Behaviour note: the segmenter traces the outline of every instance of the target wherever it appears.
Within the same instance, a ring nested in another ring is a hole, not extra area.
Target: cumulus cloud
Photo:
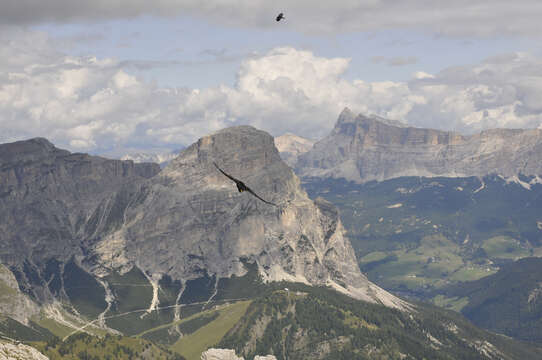
[[[427,102],[422,105],[416,105],[406,117],[409,122],[419,125],[452,128],[468,132],[497,127],[520,128],[526,127],[531,128],[538,127],[542,122],[542,59],[526,53],[513,53],[490,58],[476,65],[452,67],[444,70],[434,76],[419,77],[409,83],[411,91],[425,98]]]
[[[322,137],[331,129],[340,111],[347,106],[356,112],[378,115],[407,122],[413,125],[470,132],[493,127],[539,127],[542,123],[542,59],[523,53],[506,54],[488,59],[476,65],[453,67],[434,74],[419,71],[407,82],[348,80],[344,77],[351,59],[320,57],[309,51],[285,47],[276,48],[263,55],[248,57],[241,63],[234,86],[219,86],[201,89],[161,88],[130,73],[131,67],[145,68],[138,61],[121,61],[105,58],[67,56],[54,50],[47,36],[39,33],[16,31],[9,34],[0,33],[0,65],[0,143],[36,136],[44,136],[56,143],[74,150],[113,153],[122,148],[136,149],[176,147],[189,144],[201,136],[228,126],[250,124],[276,135],[289,132],[312,138]],[[145,66],[163,66],[148,62]]]
[[[283,25],[305,32],[332,33],[350,31],[368,31],[386,29],[419,29],[441,34],[468,36],[489,36],[506,34],[540,36],[539,20],[542,14],[542,3],[538,0],[518,0],[513,2],[506,0],[460,0],[436,2],[432,0],[400,1],[392,0],[338,0],[334,1],[320,0],[277,1],[257,0],[234,0],[212,1],[188,0],[107,0],[88,1],[84,0],[20,0],[4,2],[0,6],[0,24],[16,24],[48,22],[100,21],[108,19],[129,18],[144,15],[166,16],[187,15],[197,16],[227,25],[243,27],[264,28],[274,25],[274,15],[280,11],[285,11],[287,21]]]

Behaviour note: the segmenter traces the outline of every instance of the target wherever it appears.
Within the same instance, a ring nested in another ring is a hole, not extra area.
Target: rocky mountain
[[[345,109],[340,115],[334,128],[328,136],[316,143],[310,151],[299,156],[295,171],[302,177],[325,177],[342,178],[360,183],[375,180],[382,180],[404,176],[420,176],[431,177],[438,176],[457,177],[480,176],[495,173],[508,177],[520,174],[529,175],[542,175],[542,130],[496,129],[488,130],[469,136],[461,135],[457,133],[437,130],[409,127],[400,123],[375,117],[355,116],[349,109]]]
[[[0,230],[1,234],[0,249],[0,262],[9,267],[16,277],[20,288],[39,301],[49,301],[54,297],[53,293],[61,287],[61,279],[53,274],[62,273],[63,265],[71,258],[88,256],[88,240],[100,236],[100,232],[115,226],[110,216],[107,220],[105,214],[111,214],[117,210],[113,205],[125,199],[138,183],[157,174],[160,170],[158,164],[135,164],[131,161],[112,160],[59,149],[45,139],[37,138],[29,140],[0,145]]]
[[[0,146],[0,247],[0,288],[9,292],[8,301],[22,296],[39,306],[39,312],[25,319],[27,326],[13,319],[8,306],[0,307],[0,337],[33,342],[36,350],[51,358],[139,356],[144,359],[200,359],[201,353],[214,346],[233,350],[247,360],[265,354],[294,359],[416,358],[449,359],[472,358],[499,359],[540,358],[540,349],[482,331],[454,313],[421,305],[408,304],[378,287],[362,275],[336,207],[322,198],[310,199],[291,169],[281,160],[272,136],[248,126],[225,129],[196,141],[160,172],[158,165],[106,159],[59,150],[42,138]],[[277,207],[262,202],[247,193],[238,193],[234,183],[217,171],[212,162],[243,181],[264,199],[274,202]]]
[[[10,317],[28,326],[28,318],[39,313],[39,307],[30,298],[20,291],[18,282],[10,270],[0,263],[0,314]]]
[[[217,279],[243,275],[247,272],[243,262],[255,263],[264,279],[273,281],[284,280],[331,286],[358,298],[402,308],[405,303],[370,283],[359,271],[349,240],[345,236],[336,208],[322,199],[313,202],[301,188],[299,181],[293,172],[281,159],[271,136],[251,127],[243,126],[226,129],[202,138],[186,149],[161,172],[142,185],[138,193],[131,197],[123,212],[106,217],[105,221],[115,222],[121,225],[103,234],[89,250],[95,256],[92,271],[97,274],[105,273],[111,268],[128,269],[135,265],[148,273],[151,278],[158,279],[165,274],[174,279],[186,281],[208,274]],[[245,193],[239,193],[233,183],[214,168],[214,161],[227,172],[242,180],[262,197],[277,204],[277,207],[266,204]]]
[[[190,280],[213,277],[217,287],[219,279],[247,274],[245,263],[257,264],[257,270],[265,280],[287,280],[319,285],[328,285],[358,298],[404,309],[405,303],[371,283],[360,273],[351,245],[346,237],[336,208],[322,199],[310,200],[293,172],[280,158],[272,137],[251,127],[235,127],[203,138],[185,150],[161,172],[157,164],[136,164],[131,161],[112,160],[60,150],[43,138],[0,145],[0,211],[2,238],[0,245],[0,260],[15,276],[21,289],[39,304],[61,299],[88,301],[89,297],[79,293],[74,283],[86,283],[96,300],[93,304],[84,306],[84,313],[99,315],[114,297],[106,283],[111,272],[132,273],[155,290],[147,306],[152,309],[159,304],[158,283],[163,277],[186,284]],[[279,205],[275,207],[264,203],[245,193],[238,193],[235,185],[214,168],[214,161],[226,171],[243,180],[261,196]]]
[[[279,152],[281,157],[289,166],[294,167],[296,163],[299,156],[300,155],[310,150],[315,142],[316,141],[308,139],[289,133],[285,134],[275,138],[274,142]]]

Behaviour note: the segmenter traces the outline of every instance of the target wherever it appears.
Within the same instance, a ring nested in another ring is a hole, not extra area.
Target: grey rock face
[[[39,307],[20,291],[18,284],[13,274],[4,266],[0,263],[0,314],[8,316],[24,324],[28,324],[28,319],[39,312]]]
[[[97,276],[103,276],[113,269],[124,271],[138,265],[153,280],[167,273],[174,280],[188,280],[198,278],[205,274],[215,274],[217,278],[246,273],[243,262],[255,263],[263,279],[297,281],[317,285],[327,285],[357,298],[400,308],[408,307],[405,303],[371,283],[360,273],[352,247],[346,237],[336,208],[322,199],[310,200],[292,170],[282,161],[270,135],[250,127],[243,126],[226,129],[202,138],[185,150],[159,173],[158,165],[136,164],[130,161],[109,160],[57,149],[43,138],[0,146],[1,237],[0,260],[14,272],[21,287],[40,301],[51,300],[52,295],[44,284],[62,278],[63,264],[72,258]],[[263,198],[280,206],[265,204],[247,193],[239,193],[234,183],[216,170],[213,162],[244,182]]]
[[[386,121],[376,117],[356,116],[346,108],[341,114],[331,134],[315,144],[312,150],[300,156],[296,165],[296,172],[303,177],[327,177],[342,178],[361,183],[373,180],[383,180],[403,176],[446,176],[455,177],[482,176],[495,173],[505,176],[513,176],[521,173],[527,175],[542,175],[542,130],[538,129],[527,130],[499,129],[488,130],[471,136],[464,136],[456,133],[436,130],[408,127],[398,122]]]
[[[4,342],[0,341],[0,360],[48,360],[49,358],[41,353],[36,349],[30,346],[23,344],[15,344],[8,342]]]
[[[324,200],[311,201],[299,185],[299,180],[288,166],[282,161],[270,135],[248,126],[226,129],[202,138],[185,150],[159,174],[148,181],[133,199],[127,209],[122,226],[102,237],[92,250],[98,260],[94,272],[106,272],[108,267],[127,268],[135,264],[150,274],[167,274],[173,278],[185,280],[200,277],[205,272],[222,277],[245,274],[242,261],[257,263],[260,274],[267,280],[287,280],[319,285],[330,285],[338,290],[368,301],[385,303],[390,306],[403,307],[404,303],[371,283],[360,273],[350,242],[346,237],[336,209]],[[278,208],[264,203],[246,193],[239,193],[233,182],[216,170],[213,161],[228,173],[244,182],[264,199],[279,204]]]
[[[298,136],[293,134],[288,133],[277,137],[274,139],[275,145],[277,148],[281,157],[289,166],[294,167],[296,163],[298,158],[301,154],[305,153],[311,149],[315,141]]]
[[[65,150],[58,149],[45,139],[38,138],[29,140],[0,145],[0,262],[9,267],[15,274],[21,288],[26,289],[40,300],[50,295],[40,292],[40,285],[48,280],[45,273],[46,263],[53,258],[63,262],[75,255],[84,256],[88,242],[107,229],[113,227],[118,219],[114,215],[119,213],[124,199],[135,189],[137,184],[154,175],[160,171],[158,164],[135,164],[130,161],[110,160],[85,154],[71,153]]]
[[[224,349],[210,348],[201,354],[201,360],[244,360],[244,358],[242,357],[238,357],[235,352],[235,350],[228,349]]]
[[[244,360],[244,357],[238,357],[235,352],[235,350],[228,349],[224,349],[210,348],[201,354],[201,360]],[[270,355],[264,356],[256,355],[253,360],[276,360],[276,356]]]

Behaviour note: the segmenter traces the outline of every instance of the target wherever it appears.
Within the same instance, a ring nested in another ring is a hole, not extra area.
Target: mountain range
[[[445,177],[455,177],[484,176],[490,174],[497,174],[507,177],[522,175],[542,175],[542,129],[492,129],[468,136],[454,132],[411,127],[396,121],[387,120],[374,116],[355,115],[347,108],[342,111],[330,134],[314,144],[310,150],[299,155],[295,165],[296,173],[301,177],[342,178],[359,183],[375,180],[380,181],[404,176]]]
[[[24,307],[14,308],[4,303],[5,313],[27,324],[38,311],[38,306],[71,303],[81,315],[105,317],[109,311],[120,311],[122,294],[116,286],[124,281],[138,282],[150,287],[150,294],[142,297],[138,305],[150,311],[164,304],[174,305],[189,296],[187,289],[202,281],[210,290],[203,300],[210,300],[222,285],[221,279],[244,276],[253,266],[265,281],[285,280],[329,286],[354,297],[403,309],[406,303],[372,284],[361,273],[335,207],[322,199],[311,200],[300,186],[300,182],[293,172],[280,158],[272,137],[251,127],[235,127],[202,138],[186,149],[162,171],[157,164],[115,160],[64,151],[42,138],[0,145],[0,212],[2,235],[0,258],[2,265],[2,284],[14,293],[8,303],[30,304],[31,311]],[[238,193],[234,183],[217,171],[214,162],[237,177],[241,178],[263,197],[280,206],[268,205],[245,193]],[[84,296],[75,283],[92,290],[92,296]],[[16,296],[26,296],[25,302],[15,301]],[[172,320],[178,315],[171,311]],[[102,326],[109,326],[101,319]]]
[[[540,258],[528,258],[542,256],[541,177],[542,132],[538,129],[526,130],[495,129],[468,136],[438,130],[414,128],[401,123],[372,116],[355,115],[345,108],[330,134],[304,153],[300,153],[294,167],[310,197],[323,197],[337,206],[363,272],[374,282],[393,293],[429,302],[461,312],[479,326],[520,339],[539,342],[538,330],[541,317],[538,308],[539,283],[536,276]]]
[[[455,313],[403,300],[370,282],[359,270],[360,237],[350,237],[352,220],[348,213],[346,230],[341,221],[344,204],[328,194],[341,195],[323,188],[303,180],[307,193],[293,170],[281,159],[275,144],[298,157],[310,144],[289,135],[282,143],[265,132],[246,126],[225,129],[197,140],[162,169],[157,164],[115,160],[65,151],[40,138],[0,145],[0,290],[0,337],[28,341],[43,353],[55,357],[79,353],[94,357],[92,348],[102,347],[108,354],[139,354],[140,358],[176,358],[197,359],[205,349],[217,345],[248,357],[270,354],[283,358],[351,359],[375,356],[394,358],[537,358],[541,350],[478,329]],[[232,182],[214,168],[215,161],[225,171],[242,180],[263,198],[279,206],[268,205],[246,193],[239,193]],[[406,128],[385,120],[382,124],[402,129]],[[518,184],[535,179],[520,177]],[[400,209],[394,202],[388,211]]]

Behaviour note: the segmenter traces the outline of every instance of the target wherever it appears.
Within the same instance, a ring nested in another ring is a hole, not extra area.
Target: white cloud
[[[276,48],[259,57],[249,57],[242,62],[235,85],[196,89],[160,88],[130,74],[130,62],[88,57],[71,57],[55,52],[47,37],[33,32],[19,32],[0,36],[0,50],[22,60],[20,64],[0,57],[0,143],[35,136],[44,136],[58,144],[78,151],[119,152],[119,148],[139,149],[187,145],[203,135],[230,125],[250,124],[277,135],[290,132],[311,138],[323,137],[331,128],[340,112],[346,105],[356,112],[373,113],[388,118],[402,120],[414,125],[463,131],[473,131],[493,127],[539,127],[542,122],[542,59],[523,53],[494,57],[475,65],[448,68],[434,75],[418,71],[409,82],[368,82],[361,80],[348,81],[343,77],[349,66],[350,59],[319,57],[309,51],[286,47]]]
[[[98,0],[94,1],[80,0],[25,0],[23,1],[4,1],[0,6],[0,24],[19,24],[45,22],[61,22],[98,21],[110,19],[129,18],[145,15],[163,16],[192,15],[231,26],[255,28],[266,28],[276,25],[274,18],[278,12],[283,11],[287,19],[279,24],[305,32],[333,33],[349,31],[368,31],[386,29],[408,29],[427,30],[433,33],[466,36],[489,36],[515,34],[540,37],[540,20],[542,13],[542,3],[538,0],[465,0],[443,1],[426,0],[406,1],[384,0],[300,0],[296,1],[238,0],[207,1],[195,0]]]
[[[444,70],[432,77],[421,77],[410,82],[409,86],[412,92],[420,95],[427,99],[427,104],[416,106],[405,118],[411,123],[423,126],[432,126],[442,128],[452,128],[459,130],[471,132],[493,127],[538,127],[542,121],[542,59],[533,56],[525,53],[513,53],[487,59],[479,64],[471,66],[452,67]]]

